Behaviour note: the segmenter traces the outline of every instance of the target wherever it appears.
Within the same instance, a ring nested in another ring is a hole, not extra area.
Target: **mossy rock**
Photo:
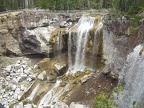
[[[51,34],[50,44],[51,43],[56,43],[59,31],[60,32],[62,33],[62,36],[66,34],[66,29],[62,28],[58,28],[54,30]]]

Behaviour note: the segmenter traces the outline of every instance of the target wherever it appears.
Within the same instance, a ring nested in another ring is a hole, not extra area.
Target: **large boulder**
[[[41,51],[40,42],[37,40],[35,35],[31,35],[27,36],[23,35],[22,39],[21,37],[22,42],[20,43],[20,47],[23,54],[36,54],[41,53]]]
[[[23,54],[44,54],[49,55],[51,52],[51,45],[49,45],[49,44],[51,33],[54,29],[53,27],[39,27],[41,28],[37,28],[33,30],[29,30],[22,28],[22,34],[20,38],[20,43],[21,49]]]
[[[107,65],[106,65],[102,71],[103,74],[108,76],[114,79],[118,79],[118,71],[117,73],[115,69],[114,71],[113,64],[109,64]]]

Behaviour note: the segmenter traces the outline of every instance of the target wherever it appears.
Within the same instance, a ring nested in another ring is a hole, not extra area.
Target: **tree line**
[[[125,12],[129,12],[131,14],[135,14],[139,12],[140,11],[144,10],[144,1],[142,0],[0,0],[0,11],[14,10],[28,8],[39,8],[43,9],[58,10],[79,10],[92,9],[96,9],[107,8],[105,9],[113,8],[117,10]]]

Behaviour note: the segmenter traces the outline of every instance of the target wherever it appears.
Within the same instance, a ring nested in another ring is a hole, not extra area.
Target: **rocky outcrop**
[[[119,77],[120,84],[122,84],[124,85],[123,90],[118,93],[116,93],[118,94],[114,97],[117,98],[117,103],[118,103],[120,107],[129,107],[129,108],[134,106],[134,104],[132,103],[136,102],[136,106],[140,107],[140,108],[144,106],[144,101],[142,100],[144,97],[144,95],[142,95],[144,92],[144,87],[143,89],[144,82],[144,78],[143,80],[144,75],[143,72],[144,66],[142,64],[144,63],[143,58],[144,60],[144,49],[143,45],[139,45],[137,46],[133,49],[133,53],[132,51],[127,57],[125,65],[124,63],[123,71],[120,72]]]
[[[21,41],[20,46],[22,53],[26,55],[27,54],[38,54],[42,52],[41,49],[40,43],[41,44],[38,40],[37,40],[35,35],[27,35],[27,31],[24,35],[23,34],[21,39],[22,43]]]
[[[0,38],[5,38],[0,41],[0,54],[2,55],[6,53],[8,55],[19,55],[17,56],[24,55],[43,54],[48,56],[53,53],[56,52],[57,49],[55,48],[57,44],[56,42],[57,38],[58,37],[53,36],[52,32],[59,26],[67,28],[71,27],[72,25],[76,23],[76,19],[78,15],[70,14],[63,14],[57,13],[55,14],[47,12],[35,12],[31,11],[25,12],[18,13],[14,15],[10,14],[5,14],[0,16],[1,21],[0,30],[0,34],[6,36],[0,36]],[[63,49],[66,45],[65,40],[65,38],[62,38],[63,42]],[[54,38],[52,37],[55,37],[55,42],[51,42]],[[58,35],[58,31],[57,33],[54,35]],[[10,46],[14,46],[15,47],[10,47]],[[66,24],[64,23],[62,22],[66,22]]]
[[[104,24],[103,35],[103,57],[105,61],[105,64],[111,64],[112,68],[115,74],[116,72],[117,74],[122,71],[122,69],[126,60],[127,55],[131,52],[132,52],[133,48],[137,45],[141,43],[143,43],[144,38],[142,37],[144,28],[143,26],[141,26],[136,29],[131,31],[130,28],[131,27],[129,21],[124,18],[125,17],[115,19],[115,18],[109,15],[105,15],[103,19]]]
[[[118,73],[116,73],[112,66],[114,64],[110,65],[112,64],[109,64],[105,66],[102,71],[103,74],[109,76],[107,77],[112,77],[114,79],[118,79]]]

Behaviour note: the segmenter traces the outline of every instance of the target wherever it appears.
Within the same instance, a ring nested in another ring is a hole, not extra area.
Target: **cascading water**
[[[71,32],[69,35],[69,45],[68,49],[69,47],[68,55],[69,60],[68,60],[70,64],[69,65],[70,67],[69,68],[71,71],[73,75],[76,71],[84,70],[85,68],[85,63],[86,47],[89,35],[90,29],[92,29],[92,26],[93,28],[95,18],[93,17],[82,17],[79,21],[77,25],[78,25],[77,36],[75,42],[76,40],[76,50],[74,63],[72,63],[72,56],[71,52],[72,53],[71,49],[72,45]]]
[[[57,81],[51,90],[47,92],[47,93],[40,102],[39,107],[47,106],[47,105],[51,106],[53,104],[51,104],[53,96],[56,90],[60,84],[60,81]]]
[[[96,52],[99,44],[99,39],[97,38],[100,38],[100,30],[102,29],[103,25],[102,21],[100,20],[98,23],[98,24],[95,34],[94,38],[94,42],[92,50],[91,64],[91,68],[94,69],[95,69],[96,58],[95,55]]]
[[[58,32],[57,43],[57,52],[58,60],[60,58],[62,49],[62,35],[61,31]]]
[[[47,93],[40,102],[38,108],[48,107],[52,108],[56,108],[57,104],[59,104],[60,101],[59,100],[60,96],[66,91],[68,90],[69,86],[69,84],[66,85],[63,89],[59,90],[58,89],[60,85],[61,81],[59,80],[57,80],[57,81],[51,90],[47,92]],[[61,106],[65,105],[66,104],[61,104]]]
[[[72,53],[71,55],[72,51],[72,41],[71,30],[69,33],[68,43],[69,41],[68,48],[68,60],[69,68],[72,68]]]
[[[144,64],[143,66],[144,62],[144,53],[142,51],[143,47],[140,45],[138,45],[131,54],[128,55],[127,60],[122,72],[119,74],[120,78],[120,81],[125,83],[125,87],[123,91],[118,95],[118,103],[120,107],[121,108],[135,108],[134,105],[135,102],[139,107],[139,108],[143,108],[144,106],[144,101],[143,103],[144,97]]]
[[[40,86],[40,84],[38,84],[34,89],[33,91],[27,99],[30,101],[32,101],[39,88]]]

